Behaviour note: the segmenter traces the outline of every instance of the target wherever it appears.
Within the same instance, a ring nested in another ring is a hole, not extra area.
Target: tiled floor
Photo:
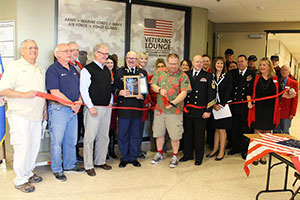
[[[108,164],[112,165],[113,169],[109,171],[105,171],[101,169],[96,169],[97,177],[89,177],[86,173],[76,174],[67,174],[68,180],[62,183],[56,180],[52,174],[49,166],[37,167],[35,172],[44,178],[43,182],[36,184],[36,192],[29,194],[25,194],[15,189],[12,181],[14,177],[14,173],[11,168],[12,163],[11,154],[9,152],[8,165],[8,171],[3,173],[0,169],[0,200],[21,199],[35,200],[56,199],[74,200],[78,199],[125,200],[195,200],[250,200],[254,199],[258,191],[265,189],[267,166],[260,165],[256,166],[251,165],[251,172],[248,179],[243,169],[244,162],[239,155],[229,156],[227,154],[222,162],[217,162],[213,159],[204,158],[202,166],[195,166],[193,161],[189,161],[185,163],[180,163],[178,167],[174,169],[168,167],[169,161],[171,154],[167,154],[164,161],[156,165],[151,165],[150,162],[154,154],[148,151],[147,158],[141,161],[142,167],[136,168],[130,165],[123,169],[118,168],[119,160],[108,160]],[[283,187],[284,173],[284,165],[273,168],[271,180],[271,188],[278,188]],[[283,193],[281,194],[265,194],[260,197],[261,200],[281,200],[290,198],[290,193]],[[300,138],[300,128],[296,125],[300,123],[300,114],[293,121],[291,132],[295,136]],[[289,170],[289,188],[294,180],[294,170]]]

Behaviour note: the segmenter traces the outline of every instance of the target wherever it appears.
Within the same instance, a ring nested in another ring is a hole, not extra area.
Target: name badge
[[[62,77],[67,75],[65,74],[61,74]]]

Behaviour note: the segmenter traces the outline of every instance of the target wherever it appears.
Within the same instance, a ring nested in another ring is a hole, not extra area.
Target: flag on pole
[[[4,133],[6,133],[5,120],[5,112],[4,99],[1,95],[0,98],[0,145],[2,144],[5,139],[6,134]],[[4,71],[1,55],[0,53],[0,81],[2,76],[2,75]]]
[[[286,156],[291,156],[292,158],[293,163],[299,174],[300,172],[300,163],[299,159],[300,153],[300,141],[291,139],[291,138],[279,136],[274,134],[268,133],[266,134],[260,134],[260,135],[262,139],[251,139],[250,144],[249,142],[248,152],[245,164],[244,165],[244,169],[247,175],[248,176],[249,176],[250,170],[250,166],[253,162],[266,155],[273,152]]]

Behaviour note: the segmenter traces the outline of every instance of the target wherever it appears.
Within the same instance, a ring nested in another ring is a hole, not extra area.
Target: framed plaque
[[[147,77],[143,76],[144,77],[140,77],[140,94],[144,95],[145,94],[149,94],[149,91],[147,81]]]
[[[130,94],[128,97],[138,97],[136,96],[140,95],[140,76],[138,75],[131,75],[129,76],[125,76],[123,77],[124,83],[124,90],[129,90]]]

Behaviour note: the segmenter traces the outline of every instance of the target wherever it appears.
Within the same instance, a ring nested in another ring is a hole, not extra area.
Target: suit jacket
[[[231,99],[232,83],[232,77],[230,73],[225,73],[227,74],[222,73],[218,81],[217,80],[216,74],[213,74],[213,80],[216,86],[216,103],[219,104],[224,105],[228,103]]]
[[[255,72],[252,70],[248,69],[247,68],[245,73],[241,78],[239,74],[239,69],[235,69],[231,71],[230,72],[232,76],[232,87],[231,98],[233,102],[242,101],[247,100],[247,95],[253,96],[251,95],[250,89],[253,85],[255,77]],[[245,114],[246,116],[248,112],[248,108],[247,103],[244,103],[240,104],[235,104],[231,106],[232,110],[231,108],[232,113],[241,114]]]
[[[192,89],[193,90],[189,93],[188,93],[185,99],[185,105],[190,104],[198,106],[207,106],[207,108],[203,109],[198,109],[190,107],[187,108],[189,112],[184,114],[185,117],[192,118],[201,118],[204,112],[211,112],[214,104],[215,102],[215,86],[213,82],[212,81],[212,74],[209,73],[202,70],[200,72],[196,77],[193,77],[193,70],[190,70],[186,72],[190,80]]]
[[[296,95],[294,98],[290,99],[284,98],[282,97],[280,101],[280,119],[288,119],[290,115],[291,115],[295,116],[296,114],[297,107],[298,103],[298,91],[299,87],[298,86],[298,82],[292,79],[293,78],[288,78],[286,85],[287,86],[294,89],[296,93]]]
[[[146,71],[145,70],[138,67],[135,68],[135,73],[131,74],[130,71],[127,66],[126,66],[119,68],[114,75],[114,82],[112,86],[113,94],[117,96],[117,106],[122,107],[128,107],[143,108],[143,102],[144,100],[140,100],[134,97],[124,97],[119,95],[120,90],[124,89],[123,77],[128,75],[138,75],[142,76],[147,77],[147,85],[148,83],[148,76]],[[117,112],[118,117],[123,118],[141,118],[144,112],[140,111],[133,110],[127,109],[129,110],[124,110],[118,109]],[[143,95],[145,99],[147,95]]]

